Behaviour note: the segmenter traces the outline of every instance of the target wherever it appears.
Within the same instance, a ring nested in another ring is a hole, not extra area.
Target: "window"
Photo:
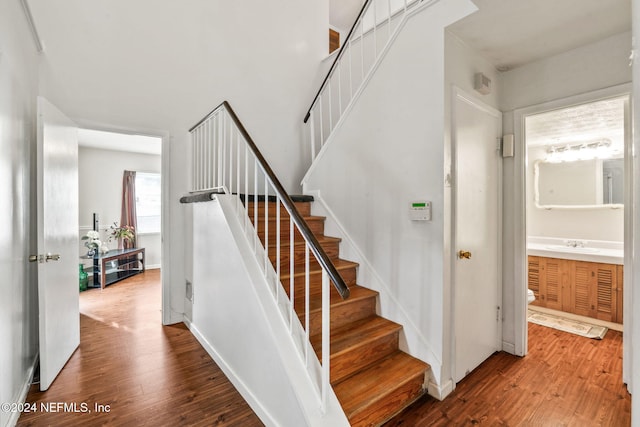
[[[156,173],[145,173],[137,172],[135,182],[137,225],[138,226],[137,233],[141,234],[160,233],[161,229],[161,175]]]

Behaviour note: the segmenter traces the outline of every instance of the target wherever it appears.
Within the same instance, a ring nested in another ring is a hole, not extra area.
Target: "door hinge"
[[[496,322],[499,322],[500,320],[500,315],[501,307],[499,306],[497,306],[496,318]]]

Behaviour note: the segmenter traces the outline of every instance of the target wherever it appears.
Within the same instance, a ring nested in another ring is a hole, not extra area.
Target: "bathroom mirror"
[[[592,208],[596,207],[607,208],[622,208],[623,202],[624,158],[614,158],[612,159],[600,159],[580,160],[561,162],[536,161],[534,165],[534,180],[535,202],[537,207],[546,209],[557,208]]]

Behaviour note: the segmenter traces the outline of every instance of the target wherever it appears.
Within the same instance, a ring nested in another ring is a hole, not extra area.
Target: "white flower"
[[[88,239],[96,240],[100,237],[98,232],[94,230],[90,230],[92,231],[88,231],[86,235]]]

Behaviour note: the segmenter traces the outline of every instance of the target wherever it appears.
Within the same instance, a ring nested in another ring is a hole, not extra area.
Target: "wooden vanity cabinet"
[[[620,265],[569,260],[536,256],[528,256],[528,287],[533,290],[537,300],[531,304],[617,323],[622,323],[622,291],[623,269]]]
[[[528,286],[534,293],[536,300],[531,304],[558,310],[566,311],[567,297],[563,294],[568,288],[570,277],[569,273],[570,269],[567,265],[568,260],[559,259],[534,256],[528,256],[528,265],[529,277]]]

